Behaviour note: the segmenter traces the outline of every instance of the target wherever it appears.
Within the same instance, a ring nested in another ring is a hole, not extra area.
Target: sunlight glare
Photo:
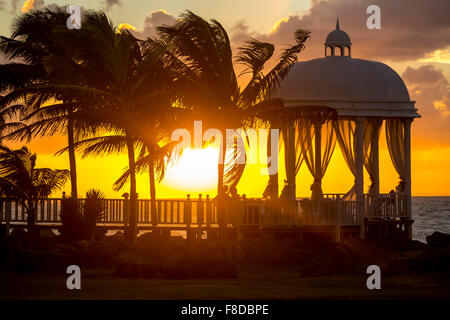
[[[189,148],[184,150],[182,157],[174,164],[169,167],[166,174],[165,181],[168,185],[188,190],[192,193],[197,192],[203,192],[214,188],[217,183],[217,170],[218,156],[219,152],[217,148],[208,147],[203,149],[195,149]]]

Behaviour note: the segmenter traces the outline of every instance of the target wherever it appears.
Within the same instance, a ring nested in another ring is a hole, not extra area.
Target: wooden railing
[[[215,201],[207,199],[185,200],[180,199],[160,200],[155,200],[155,208],[156,216],[151,217],[151,200],[139,199],[137,202],[137,216],[138,224],[148,224],[187,225],[200,223],[208,225],[213,224],[217,224],[217,215]],[[129,217],[129,200],[119,199],[104,199],[102,202],[105,214],[100,224],[121,224],[128,223]],[[61,223],[61,204],[63,199],[43,199],[38,205],[35,218],[36,223],[45,224],[50,224]],[[2,199],[0,209],[0,221],[7,221],[11,223],[24,223],[28,220],[26,210],[20,202],[12,200]],[[85,200],[83,199],[78,199],[78,207],[81,208]]]
[[[339,221],[341,225],[355,225],[362,224],[362,217],[357,217],[356,202],[339,200],[335,201],[326,199],[319,201],[312,201],[308,199],[297,201],[264,201],[260,199],[244,199],[242,200],[228,200],[224,202],[224,224],[229,226],[248,225],[273,226],[318,225],[335,225]],[[215,200],[201,199],[161,199],[155,201],[154,217],[152,214],[152,201],[140,198],[137,202],[137,219],[139,225],[182,225],[188,227],[192,225],[197,226],[216,226],[218,222],[217,204]],[[120,225],[127,224],[129,220],[129,200],[119,199],[106,199],[101,201],[105,209],[105,213],[100,225]],[[35,220],[37,224],[61,224],[60,216],[62,199],[45,199],[40,202],[37,209]],[[0,209],[0,222],[5,221],[9,223],[27,223],[27,215],[24,207],[17,201],[2,199]],[[82,208],[84,199],[78,199],[78,207]]]

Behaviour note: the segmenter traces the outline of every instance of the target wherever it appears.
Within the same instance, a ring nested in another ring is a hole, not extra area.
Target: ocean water
[[[414,221],[413,228],[413,239],[426,242],[426,236],[431,235],[434,231],[438,231],[446,233],[450,233],[450,197],[413,197],[412,202],[412,217]]]

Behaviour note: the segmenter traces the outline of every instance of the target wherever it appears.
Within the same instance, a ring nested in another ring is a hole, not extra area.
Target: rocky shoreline
[[[191,279],[200,278],[235,278],[239,276],[239,265],[291,266],[295,267],[299,275],[305,277],[315,277],[339,275],[353,275],[364,274],[368,265],[379,265],[384,274],[395,275],[413,273],[425,273],[450,271],[450,235],[437,232],[427,238],[427,244],[416,241],[374,242],[362,240],[354,240],[336,244],[325,242],[308,242],[297,239],[280,239],[273,237],[246,238],[239,242],[191,241],[176,237],[162,241],[148,233],[141,235],[135,245],[127,244],[123,235],[119,232],[100,241],[82,241],[74,243],[61,243],[59,237],[45,230],[39,236],[29,236],[25,230],[17,229],[1,244],[0,269],[31,273],[64,273],[68,265],[78,265],[84,269],[114,269],[117,277],[132,278]]]

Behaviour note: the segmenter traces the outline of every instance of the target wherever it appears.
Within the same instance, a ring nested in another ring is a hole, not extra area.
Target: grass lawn
[[[238,279],[205,279],[183,280],[147,279],[125,279],[116,277],[113,270],[82,270],[82,290],[69,291],[66,287],[66,275],[31,274],[0,271],[0,299],[144,299],[159,299],[163,300],[182,299],[450,299],[450,273],[424,274],[417,274],[397,276],[382,276],[382,290],[367,290],[366,285],[366,275],[354,276],[310,277],[301,277],[294,267],[241,265]]]

